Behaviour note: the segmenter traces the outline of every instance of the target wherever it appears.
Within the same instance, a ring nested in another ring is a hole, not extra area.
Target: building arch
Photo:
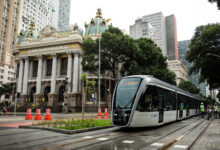
[[[30,101],[28,102],[33,102],[34,100],[34,95],[36,92],[36,86],[35,86],[31,88],[30,91],[29,99]]]
[[[48,102],[48,94],[50,93],[51,89],[51,87],[50,86],[46,86],[44,89],[43,97],[44,97],[45,102]]]
[[[58,102],[64,102],[64,98],[65,86],[63,85],[64,86],[60,86],[58,94]]]

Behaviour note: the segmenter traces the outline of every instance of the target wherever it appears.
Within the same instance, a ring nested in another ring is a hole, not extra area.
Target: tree
[[[193,83],[189,81],[181,80],[180,84],[177,86],[180,88],[193,94],[199,94],[200,90],[200,89],[196,87]]]
[[[215,2],[217,2],[217,6],[220,11],[220,0],[207,0],[212,3]]]
[[[0,95],[11,95],[12,91],[12,86],[8,83],[4,83],[6,84],[2,84],[0,87]]]
[[[117,28],[111,27],[102,34],[101,43],[101,72],[107,71],[111,71],[117,82],[119,72],[122,76],[127,75],[152,75],[160,79],[172,84],[176,84],[175,79],[175,73],[168,70],[167,66],[166,57],[162,56],[161,50],[152,40],[144,38],[139,39],[135,40],[127,35],[125,35]],[[97,74],[98,66],[98,38],[95,42],[91,38],[87,38],[83,43],[83,47],[85,54],[82,63],[84,71],[88,71]]]
[[[219,42],[220,36],[220,24],[218,23],[216,24],[209,24],[204,26],[200,26],[196,28],[195,33],[191,41],[190,48],[190,49],[187,53],[186,59],[190,62],[194,63],[190,69],[190,73],[191,75],[194,71],[196,73],[200,73],[200,76],[199,81],[201,82],[206,80],[208,84],[209,84],[211,89],[220,87],[220,69],[218,68],[220,65],[220,58],[215,56],[220,56],[220,40]]]
[[[84,120],[85,108],[86,94],[88,93],[90,95],[94,92],[93,89],[93,88],[95,85],[95,81],[89,81],[87,77],[87,76],[88,75],[83,73],[81,77],[82,89],[82,120]]]
[[[118,79],[119,65],[121,63],[129,59],[126,55],[135,52],[136,45],[135,44],[133,39],[128,36],[123,34],[118,28],[111,27],[103,33],[101,37],[101,72],[108,71],[112,72],[113,76],[116,80]],[[88,71],[92,73],[97,74],[98,66],[98,53],[99,39],[95,39],[97,40],[95,41],[90,38],[87,38],[83,43],[83,47],[85,54],[84,54],[82,63],[84,71]]]
[[[145,38],[141,38],[137,40],[136,41],[138,49],[134,52],[136,53],[131,53],[131,55],[128,55],[129,60],[125,61],[123,64],[122,71],[121,71],[123,75],[132,75],[136,74],[149,75],[153,75],[153,76],[169,83],[172,84],[176,85],[175,77],[176,75],[167,68],[167,61],[166,63],[167,58],[163,56],[163,55],[160,48],[150,39]]]

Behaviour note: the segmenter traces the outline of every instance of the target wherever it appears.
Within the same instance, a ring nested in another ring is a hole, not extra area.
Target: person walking
[[[208,112],[207,120],[209,120],[212,116],[213,111],[213,107],[210,105],[208,105],[207,114]]]
[[[216,119],[218,118],[218,114],[219,108],[217,103],[215,103],[214,108],[214,115]]]
[[[205,108],[203,102],[200,104],[201,116],[203,118],[204,118]]]

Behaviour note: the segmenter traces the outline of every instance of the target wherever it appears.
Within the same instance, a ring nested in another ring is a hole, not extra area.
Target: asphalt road
[[[100,150],[113,150],[148,149],[156,149],[164,147],[168,149],[187,149],[195,141],[200,136],[200,133],[204,132],[211,122],[212,121],[203,120],[198,117],[195,117],[165,125],[160,127],[150,128],[143,128],[121,129],[116,127],[94,131],[77,134],[69,135],[50,131],[35,129],[28,129],[12,128],[0,127],[0,149],[3,150],[18,150],[16,149],[25,150],[40,149],[44,150],[65,149]],[[191,149],[197,149],[195,147]]]

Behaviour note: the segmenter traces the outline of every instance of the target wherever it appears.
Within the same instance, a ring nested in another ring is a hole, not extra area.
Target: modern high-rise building
[[[70,8],[70,0],[50,0],[53,6],[52,11],[52,19],[51,21],[53,26],[59,30],[67,30],[69,26],[69,22]]]
[[[178,49],[177,36],[176,19],[174,15],[171,15],[166,17],[166,28],[167,44],[167,56],[168,60],[177,60],[178,58]]]
[[[18,32],[20,32],[22,30],[27,30],[29,25],[32,22],[34,22],[36,27],[35,30],[35,31],[39,31],[44,27],[49,24],[51,24],[52,16],[53,3],[49,0],[19,0],[20,5],[19,10],[18,28]]]
[[[157,12],[159,13],[156,13],[148,15],[142,17],[142,20],[148,22],[153,26],[156,31],[156,43],[161,49],[164,56],[167,56],[167,48],[166,31],[166,20],[162,12]]]
[[[141,18],[136,20],[135,19],[135,24],[130,26],[129,30],[130,36],[134,38],[135,39],[142,38],[140,37],[148,38],[152,39],[156,44],[156,32],[152,25],[148,22],[143,21]]]
[[[14,49],[16,43],[15,41],[16,33],[17,28],[16,27],[17,16],[18,8],[18,0],[0,0],[0,85],[3,83],[8,83],[13,80],[14,76],[14,69],[12,61],[13,61],[12,53],[12,49]],[[5,98],[5,95],[1,95],[0,100],[1,101],[9,98],[7,95]]]
[[[177,60],[178,58],[178,53],[177,38],[176,19],[174,15],[172,15],[165,17],[162,12],[157,12],[159,13],[156,13],[144,16],[140,19],[137,19],[135,24],[136,26],[137,27],[133,27],[134,25],[130,27],[130,36],[134,38],[137,38],[144,37],[144,35],[141,36],[143,28],[141,25],[136,25],[138,23],[141,24],[141,22],[146,22],[152,25],[153,28],[155,29],[156,33],[155,43],[160,47],[164,56],[167,56],[168,60]]]
[[[17,12],[18,2],[18,0],[1,0],[0,3],[0,62],[5,64],[10,65],[11,64],[12,56],[12,49],[14,48],[16,41],[15,43],[16,31]]]

